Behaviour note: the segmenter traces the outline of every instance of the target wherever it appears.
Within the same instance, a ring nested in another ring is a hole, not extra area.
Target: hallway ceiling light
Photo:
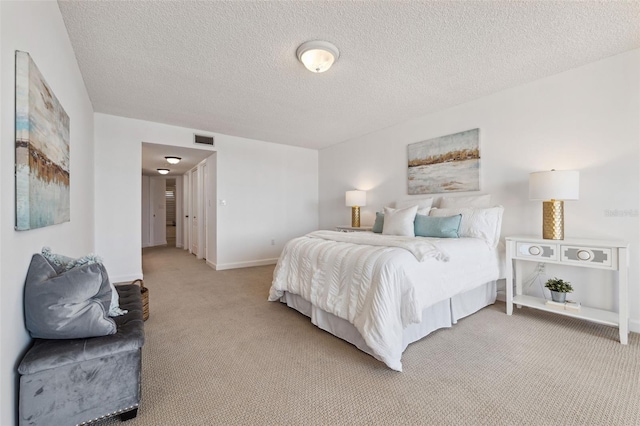
[[[177,164],[181,161],[181,157],[171,156],[166,156],[165,158],[168,163],[173,164]]]
[[[157,169],[158,173],[163,174],[161,175],[165,175],[169,173],[171,171],[168,169],[162,168],[158,168],[160,169]]]
[[[329,42],[316,40],[317,41],[308,41],[299,46],[296,52],[297,57],[304,65],[307,69],[315,73],[326,72],[339,57],[339,52],[336,46]]]

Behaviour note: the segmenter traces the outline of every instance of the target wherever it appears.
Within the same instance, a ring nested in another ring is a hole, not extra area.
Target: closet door
[[[197,256],[199,252],[198,253],[199,211],[198,204],[199,198],[198,194],[199,182],[199,170],[196,168],[192,170],[191,177],[190,182],[191,180],[191,203],[190,210],[192,214],[191,223],[191,253]]]
[[[150,180],[150,231],[151,245],[154,246],[166,244],[166,198],[165,194],[166,186],[166,182],[164,178],[151,177]]]

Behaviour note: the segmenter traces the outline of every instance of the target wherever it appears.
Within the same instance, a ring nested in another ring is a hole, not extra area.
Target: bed
[[[496,298],[496,280],[504,277],[504,248],[499,242],[502,207],[482,208],[467,207],[432,210],[428,216],[447,218],[459,215],[459,238],[443,238],[439,236],[413,236],[413,228],[419,217],[417,207],[404,209],[385,209],[385,229],[391,229],[393,213],[408,210],[404,225],[407,230],[410,217],[411,231],[404,235],[400,232],[375,233],[369,232],[342,233],[333,231],[316,231],[290,241],[286,245],[277,263],[269,296],[269,301],[279,301],[309,317],[316,326],[345,340],[384,363],[393,370],[402,371],[401,357],[407,346],[438,329],[450,327],[460,319],[494,303]]]

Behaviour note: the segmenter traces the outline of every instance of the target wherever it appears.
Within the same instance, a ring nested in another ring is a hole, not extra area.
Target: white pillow
[[[382,233],[384,235],[394,235],[415,237],[414,228],[414,222],[418,207],[415,204],[414,206],[402,209],[395,209],[387,207],[384,208],[384,221]]]
[[[449,197],[441,199],[440,204],[440,208],[459,208],[463,207],[476,208],[487,208],[491,207],[491,194],[486,194],[484,195],[471,196],[453,197]]]
[[[417,214],[428,215],[433,203],[434,198],[426,198],[422,199],[413,199],[400,201],[396,201],[395,206],[396,209],[400,209],[409,207],[414,206],[418,206]]]
[[[460,237],[466,237],[479,238],[485,240],[489,246],[496,247],[500,239],[501,225],[504,208],[501,206],[481,209],[477,208],[448,208],[434,209],[430,212],[430,216],[441,217],[446,217],[461,214],[462,217],[458,233]]]

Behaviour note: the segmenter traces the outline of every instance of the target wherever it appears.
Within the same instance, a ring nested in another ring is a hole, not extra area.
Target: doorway
[[[142,247],[163,246],[179,248],[187,250],[198,258],[214,261],[216,243],[216,183],[217,157],[215,151],[142,142]],[[168,163],[166,156],[178,157],[180,161],[176,163]],[[168,169],[166,175],[158,176],[161,169]]]

